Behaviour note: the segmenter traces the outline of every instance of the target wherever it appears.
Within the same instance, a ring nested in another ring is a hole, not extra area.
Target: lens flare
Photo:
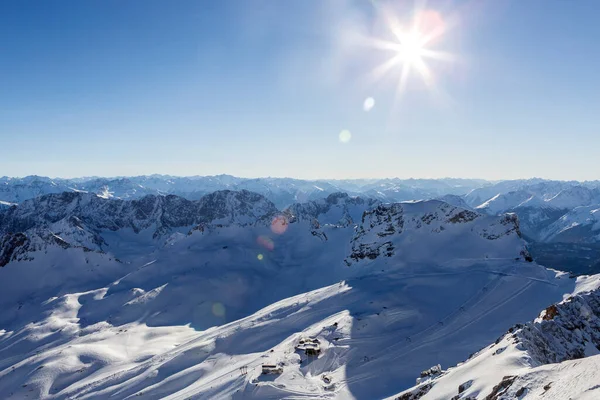
[[[280,235],[284,233],[287,230],[288,226],[288,222],[286,217],[282,215],[279,215],[274,218],[271,223],[271,231],[276,234]]]
[[[257,257],[258,260],[261,261],[262,261],[264,257],[263,254],[258,254]]]
[[[225,307],[222,303],[216,302],[212,305],[212,314],[218,317],[223,317],[225,314]]]
[[[351,141],[352,135],[350,131],[348,130],[342,130],[339,134],[339,140],[340,142],[345,144]]]
[[[257,238],[257,243],[264,248],[270,251],[274,250],[275,245],[272,239],[266,236],[262,235]]]
[[[373,97],[369,97],[364,100],[363,107],[364,111],[368,112],[374,107],[375,103],[375,101]]]

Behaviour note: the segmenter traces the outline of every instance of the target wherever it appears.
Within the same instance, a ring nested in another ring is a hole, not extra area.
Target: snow
[[[464,363],[460,363],[444,372],[439,376],[419,384],[403,393],[414,393],[420,390],[427,392],[421,399],[432,399],[451,398],[459,394],[461,398],[484,398],[492,393],[501,382],[506,382],[502,398],[515,399],[526,393],[527,398],[551,398],[555,399],[582,398],[597,398],[597,393],[592,393],[600,387],[600,374],[598,369],[600,336],[597,329],[599,313],[597,290],[600,286],[598,279],[586,277],[579,281],[573,295],[556,305],[555,313],[549,314],[547,308],[534,322],[511,328],[505,335],[475,354]]]
[[[514,323],[532,320],[548,305],[595,288],[599,277],[573,278],[524,260],[525,242],[519,235],[515,216],[487,216],[437,200],[391,204],[339,194],[287,208],[280,212],[264,197],[248,192],[221,191],[192,202],[170,196],[128,201],[101,198],[91,194],[54,195],[26,201],[1,219],[4,225],[24,227],[30,241],[27,251],[0,270],[0,389],[3,398],[169,398],[386,398],[414,385],[418,373],[438,364],[447,369],[490,343]],[[498,383],[497,374],[524,367],[521,349],[510,347],[507,337],[497,355],[483,354],[441,376],[455,395],[457,384],[472,380],[468,393],[482,392]],[[301,338],[317,338],[321,354],[311,357],[298,345]],[[262,364],[282,366],[282,374],[261,375]],[[281,231],[271,229],[274,216],[286,218],[286,228]],[[436,384],[430,393],[447,393],[442,384]],[[64,247],[50,240],[59,236]]]
[[[584,237],[582,241],[589,241],[591,242],[600,241],[600,205],[596,205],[576,207],[562,216],[555,222],[542,231],[541,238],[545,241],[557,241],[561,240],[566,241],[580,241],[579,236],[576,232],[574,238],[570,239],[570,233],[574,232],[574,228],[584,227],[590,230],[592,234]]]

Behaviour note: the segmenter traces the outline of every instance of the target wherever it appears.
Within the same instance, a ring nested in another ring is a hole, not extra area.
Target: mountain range
[[[598,364],[599,276],[579,276],[542,266],[535,245],[593,246],[597,229],[596,187],[592,183],[538,182],[519,186],[462,180],[433,182],[391,183],[378,191],[385,194],[431,191],[427,196],[399,201],[368,195],[378,183],[353,181],[355,191],[333,191],[333,185],[296,180],[246,180],[223,176],[213,181],[216,189],[200,196],[202,189],[190,189],[188,198],[164,192],[124,195],[106,184],[99,191],[89,190],[88,180],[72,180],[68,190],[44,193],[46,178],[5,179],[3,205],[0,209],[0,392],[7,399],[146,398],[150,399],[301,398],[497,399],[564,398],[565,394],[595,396],[594,379],[582,373]],[[541,228],[535,243],[523,226],[523,212],[514,189],[528,191],[539,200],[529,206],[544,212],[565,212]],[[321,196],[297,189],[295,195],[303,199],[281,206],[280,193],[292,193],[291,185],[297,188],[319,185]],[[495,194],[480,203],[473,199],[493,190],[506,186],[502,207],[493,207]],[[242,183],[262,187],[266,194],[237,187]],[[144,177],[149,181],[166,183],[169,177]],[[584,205],[556,200],[578,197]],[[50,180],[49,187],[66,183]],[[219,187],[229,179],[231,188]],[[444,193],[443,186],[455,188]]]
[[[459,207],[472,209],[491,215],[514,213],[519,216],[521,232],[530,243],[531,250],[549,266],[577,273],[600,272],[600,227],[598,223],[596,210],[600,209],[600,181],[554,181],[537,179],[498,181],[494,182],[474,179],[407,179],[303,180],[288,178],[239,178],[228,175],[183,177],[154,175],[134,177],[57,179],[35,176],[20,178],[0,177],[0,210],[33,198],[53,193],[73,192],[90,193],[106,199],[135,200],[149,195],[160,196],[175,195],[188,200],[197,200],[208,194],[222,190],[251,191],[262,195],[279,209],[284,209],[293,205],[321,199],[336,193],[345,193],[365,200],[386,203],[421,200],[438,199]]]

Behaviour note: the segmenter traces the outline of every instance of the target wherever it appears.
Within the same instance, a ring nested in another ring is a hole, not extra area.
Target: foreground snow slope
[[[171,307],[154,308],[161,303],[162,291],[145,291],[134,288],[111,294],[117,284],[85,292],[64,294],[44,301],[39,319],[0,336],[0,393],[9,398],[84,398],[128,397],[143,394],[145,398],[226,398],[235,395],[241,398],[282,398],[287,396],[353,398],[380,398],[412,385],[417,372],[435,364],[451,365],[487,343],[514,322],[526,320],[573,288],[573,280],[558,277],[535,264],[522,262],[509,265],[492,261],[471,266],[440,267],[418,265],[397,271],[356,278],[280,301],[252,315],[219,327],[197,331],[188,326],[149,326],[144,318],[118,323],[120,315],[106,313],[106,302],[117,305],[120,314],[126,314],[129,308],[141,307],[152,313],[170,313]],[[322,354],[311,358],[293,349],[302,335],[316,337],[321,341]],[[283,363],[283,374],[273,379],[259,375],[262,363]],[[246,366],[249,374],[241,375],[240,368]]]
[[[535,321],[514,326],[504,335],[472,356],[468,360],[433,377],[423,377],[419,385],[393,397],[405,400],[417,399],[548,399],[597,399],[600,395],[600,290],[600,278],[594,277],[579,277],[574,294],[555,305],[547,307]]]
[[[379,204],[339,195],[279,212],[264,197],[247,192],[221,191],[193,203],[174,197],[147,197],[135,202],[92,197],[86,194],[54,195],[19,205],[4,213],[0,231],[4,233],[0,255],[6,262],[0,272],[0,392],[3,398],[173,398],[304,398],[326,397],[368,399],[387,397],[413,385],[416,373],[435,364],[453,365],[496,338],[512,324],[528,320],[575,289],[575,280],[530,262],[514,216],[486,216],[439,201],[393,204]],[[319,338],[322,353],[311,358],[294,348],[302,335]],[[282,364],[283,374],[275,376],[259,375],[262,363]]]

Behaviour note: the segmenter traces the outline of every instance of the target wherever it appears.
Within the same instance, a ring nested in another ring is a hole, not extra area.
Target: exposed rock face
[[[434,385],[430,384],[427,384],[423,385],[418,387],[418,388],[411,392],[402,394],[403,395],[398,396],[395,400],[417,400],[421,398],[427,394],[432,387]]]
[[[553,305],[544,310],[540,319],[535,322],[525,324],[522,328],[515,331],[514,336],[516,341],[524,346],[535,365],[540,365],[560,362],[584,357],[589,346],[600,349],[600,290],[593,291],[571,297],[563,302]]]
[[[278,217],[284,224],[307,223],[310,234],[323,241],[328,241],[327,228],[356,229],[351,242],[351,250],[344,262],[349,266],[355,262],[399,255],[408,260],[418,259],[442,249],[455,248],[457,254],[472,254],[475,259],[487,257],[502,254],[506,256],[506,248],[488,242],[505,240],[517,247],[521,246],[517,216],[512,214],[499,217],[486,216],[436,200],[407,203],[381,204],[375,200],[351,197],[344,193],[335,193],[324,199],[294,205],[281,212],[268,200],[261,195],[253,192],[224,190],[212,193],[194,201],[172,195],[164,196],[149,195],[138,200],[123,200],[100,197],[89,193],[67,192],[39,197],[0,212],[0,235],[22,232],[34,244],[28,249],[34,251],[43,248],[44,244],[65,245],[97,251],[106,251],[108,245],[104,238],[105,232],[128,229],[135,233],[150,231],[153,238],[169,242],[169,236],[208,232],[228,226],[268,226]],[[465,234],[480,242],[469,244],[469,239],[455,244],[453,237]],[[421,248],[415,248],[410,241],[423,235],[428,236],[419,240]],[[514,257],[529,257],[524,247]],[[453,258],[451,254],[440,254],[440,259]],[[404,234],[409,229],[410,235]]]
[[[310,230],[312,235],[319,238],[324,241],[328,239],[326,234],[322,228],[326,225],[330,225],[341,228],[349,227],[358,224],[363,213],[380,202],[373,199],[366,199],[358,197],[352,197],[345,193],[333,193],[326,198],[318,200],[295,204],[285,209],[282,214],[291,223],[309,222]]]
[[[7,234],[0,238],[0,267],[2,267],[14,260],[18,260],[21,255],[27,250],[28,240],[27,236],[22,233],[18,233],[16,234]]]
[[[552,388],[550,371],[567,371],[578,365],[573,361],[582,362],[600,357],[600,289],[597,282],[591,285],[595,289],[578,293],[561,302],[549,306],[533,321],[523,324],[516,324],[489,346],[474,354],[465,362],[447,370],[448,372],[424,381],[418,379],[416,387],[407,391],[404,395],[411,395],[421,390],[427,393],[438,386],[446,387],[453,377],[468,378],[467,382],[458,386],[458,394],[452,399],[484,399],[488,400],[519,399],[524,395],[536,397]],[[473,391],[471,386],[482,385],[481,376],[487,376],[486,369],[495,367],[504,368],[508,373],[485,394],[478,389]],[[576,375],[576,378],[585,381],[588,377]],[[585,387],[586,383],[578,382],[577,385]],[[592,360],[589,365],[594,366],[596,362]],[[512,370],[507,370],[508,366],[513,366]],[[566,389],[563,381],[562,390]]]
[[[155,225],[158,230],[210,222],[247,224],[277,212],[276,207],[262,196],[248,191],[234,192],[226,190],[210,194],[197,201],[191,201],[173,195],[163,196],[149,195],[138,200],[129,201],[114,199],[105,199],[92,194],[72,192],[66,192],[59,194],[52,194],[26,201],[17,207],[11,207],[0,215],[0,232],[22,232],[34,227],[48,226],[59,221],[73,217],[77,218],[76,224],[82,223],[97,229],[116,230],[126,228],[130,228],[137,232]]]
[[[152,228],[154,238],[170,234],[174,228],[202,227],[207,225],[224,226],[235,225],[244,226],[263,223],[270,220],[278,211],[272,203],[259,194],[246,191],[235,192],[226,190],[210,194],[197,201],[191,201],[173,195],[163,196],[149,195],[138,200],[106,199],[93,194],[74,192],[65,192],[58,194],[51,194],[29,200],[0,212],[0,236],[6,245],[3,259],[14,259],[15,245],[15,233],[19,232],[29,239],[35,237],[33,250],[39,249],[38,244],[59,244],[63,247],[67,245],[102,251],[106,244],[100,232],[130,229],[136,233]]]
[[[486,396],[485,400],[496,400],[500,399],[503,394],[507,391],[517,378],[516,376],[505,376],[499,384],[495,386],[490,394]]]
[[[467,251],[482,258],[488,257],[484,247],[497,247],[480,241],[514,240],[520,250],[514,254],[514,258],[529,257],[522,241],[517,217],[513,214],[496,217],[486,216],[436,200],[429,201],[388,204],[381,204],[363,214],[361,224],[357,229],[352,242],[352,252],[346,260],[347,265],[365,259],[374,259],[380,256],[391,257],[400,253],[413,259],[420,258],[418,250],[411,245],[409,237],[425,235],[430,238],[422,240],[422,252],[435,253],[441,248],[466,246]],[[469,236],[462,236],[463,243],[450,243],[452,237],[460,232]],[[466,243],[475,240],[469,248]],[[481,250],[478,254],[477,249]]]
[[[323,199],[295,204],[284,210],[284,213],[292,223],[298,221],[309,221],[313,224],[330,224],[344,227],[360,223],[360,218],[363,212],[370,209],[380,202],[376,200],[357,197],[351,197],[345,193],[334,193]]]
[[[494,229],[496,224],[492,224],[488,229],[487,227],[482,230],[482,236],[489,240],[494,240],[506,235],[514,233],[520,237],[521,235],[518,218],[516,214],[504,214],[497,223],[507,229]]]

